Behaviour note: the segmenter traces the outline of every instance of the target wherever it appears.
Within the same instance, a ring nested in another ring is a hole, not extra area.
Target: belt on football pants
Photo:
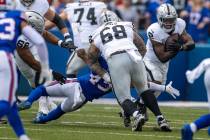
[[[126,53],[126,50],[121,50],[123,51],[117,51],[111,54],[110,56],[113,56],[119,54]]]
[[[126,53],[126,50],[121,50],[123,51],[117,51],[111,54],[110,56],[116,55],[119,54]],[[137,52],[138,52],[138,50],[134,50]]]

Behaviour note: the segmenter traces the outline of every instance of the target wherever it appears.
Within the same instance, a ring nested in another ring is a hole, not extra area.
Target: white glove
[[[179,90],[178,90],[173,87],[172,88],[172,83],[173,83],[171,80],[167,86],[166,84],[165,91],[171,95],[175,100],[176,98],[176,96],[180,96],[180,94]]]
[[[43,68],[41,71],[39,79],[39,84],[43,84],[45,86],[50,82],[53,80],[52,71],[53,70]]]
[[[102,78],[106,81],[106,82],[111,83],[111,79],[109,74],[108,73],[107,71],[103,76]]]

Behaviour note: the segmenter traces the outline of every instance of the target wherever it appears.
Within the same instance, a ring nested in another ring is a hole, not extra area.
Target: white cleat
[[[191,84],[195,83],[194,82],[194,80],[192,72],[193,71],[187,70],[185,74],[188,82]]]

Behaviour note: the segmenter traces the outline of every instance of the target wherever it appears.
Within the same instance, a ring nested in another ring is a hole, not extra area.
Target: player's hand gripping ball
[[[176,53],[181,50],[182,46],[182,43],[181,38],[179,34],[173,34],[169,36],[165,42],[165,51],[172,51],[170,52]]]

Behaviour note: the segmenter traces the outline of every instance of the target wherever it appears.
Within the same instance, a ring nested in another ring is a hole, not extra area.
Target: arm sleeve
[[[33,28],[29,26],[25,26],[22,30],[23,35],[28,38],[30,42],[31,42],[35,45],[37,46],[38,53],[41,60],[42,67],[44,66],[45,68],[49,68],[48,52],[46,44],[44,40],[40,34],[36,32]]]

